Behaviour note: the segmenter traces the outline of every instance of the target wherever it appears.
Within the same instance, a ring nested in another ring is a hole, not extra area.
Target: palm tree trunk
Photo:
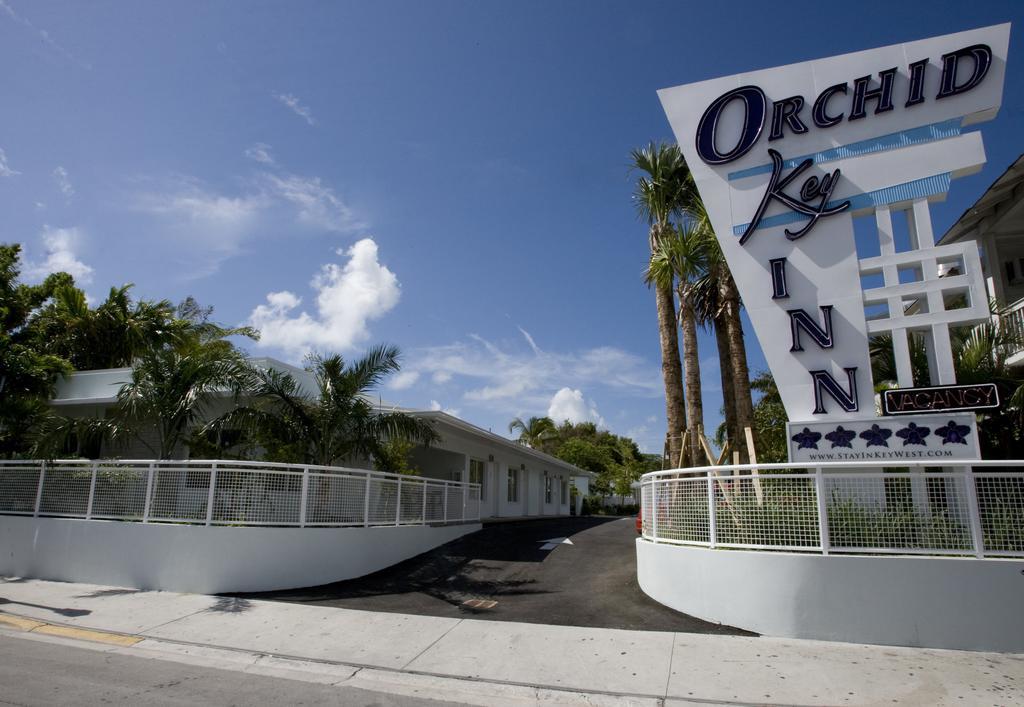
[[[713,321],[719,359],[720,375],[723,394],[723,403],[727,438],[735,448],[742,436],[737,427],[735,390],[731,368],[731,351],[723,314]]]
[[[703,410],[697,333],[694,309],[683,288],[680,288],[679,320],[682,331],[683,348],[682,355],[685,378],[685,401],[688,424],[690,466],[699,466],[705,457],[700,439],[700,431],[703,425]],[[678,456],[674,461],[674,465],[678,464]]]
[[[673,292],[671,286],[655,286],[659,333],[662,358],[662,372],[665,389],[668,450],[672,467],[677,463],[681,444],[681,431],[686,428],[686,415],[683,396],[683,383],[679,349],[677,324]]]
[[[741,462],[750,461],[746,451],[744,429],[749,426],[753,432],[753,408],[748,367],[740,315],[740,297],[735,282],[727,268],[723,266],[719,280],[730,355],[730,367],[733,378],[736,406],[736,421],[738,437],[735,446],[741,451]]]

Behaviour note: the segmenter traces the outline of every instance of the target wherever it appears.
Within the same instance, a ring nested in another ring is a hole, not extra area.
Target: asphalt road
[[[753,635],[733,628],[705,622],[670,609],[650,599],[640,590],[636,578],[635,532],[632,518],[569,517],[486,524],[483,529],[432,551],[366,577],[306,589],[239,595],[251,598],[380,611],[452,617],[622,629]],[[542,550],[542,540],[569,536],[573,544],[560,544],[551,550]],[[462,603],[475,599],[497,601],[492,608],[469,608]]]
[[[0,634],[0,705],[39,706],[127,705],[225,705],[262,707],[266,705],[331,705],[387,707],[441,707],[458,703],[395,695],[348,687],[341,687],[189,665],[176,662],[140,658],[53,643],[46,643]]]

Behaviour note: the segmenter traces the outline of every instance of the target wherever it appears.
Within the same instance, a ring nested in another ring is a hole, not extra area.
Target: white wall
[[[0,575],[207,594],[307,587],[358,577],[380,570],[481,528],[478,523],[435,527],[424,526],[333,528],[216,527],[11,516],[0,516]]]
[[[921,647],[1016,652],[1024,651],[1024,560],[889,556],[847,556],[729,550],[663,544],[637,539],[638,580],[643,591],[664,605],[699,618],[773,636]]]

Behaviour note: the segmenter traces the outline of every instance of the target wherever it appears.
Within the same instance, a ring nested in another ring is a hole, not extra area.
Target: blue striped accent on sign
[[[908,201],[948,192],[951,180],[951,173],[944,173],[866,193],[862,193],[848,198],[851,203],[850,212],[870,207]],[[797,222],[809,219],[809,217],[792,211],[763,218],[758,226],[758,230]],[[749,223],[733,226],[733,232],[736,237],[743,235]],[[848,199],[838,199],[829,202],[827,208],[833,208]]]
[[[810,158],[815,164],[862,155],[890,150],[957,136],[961,133],[961,117],[945,121],[861,141],[786,160],[783,164],[784,168],[793,168],[804,160]],[[764,164],[729,173],[728,180],[733,181],[764,173],[772,173],[772,164]]]

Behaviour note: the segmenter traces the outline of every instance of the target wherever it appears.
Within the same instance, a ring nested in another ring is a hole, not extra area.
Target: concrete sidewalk
[[[275,666],[351,677],[361,670],[366,674],[472,681],[472,689],[464,693],[503,695],[501,702],[515,703],[515,687],[550,690],[546,702],[629,702],[659,704],[717,701],[748,704],[853,705],[886,704],[1024,704],[1024,655],[881,647],[811,641],[585,628],[380,613],[221,597],[156,592],[34,580],[0,579],[0,612],[53,624],[125,634],[136,639],[122,642],[115,650],[171,660],[206,660],[215,655],[240,656],[241,664],[272,661]]]

